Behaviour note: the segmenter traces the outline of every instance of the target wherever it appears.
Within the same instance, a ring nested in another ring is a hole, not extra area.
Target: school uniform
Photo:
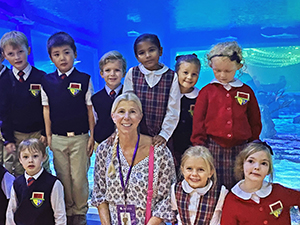
[[[194,109],[197,96],[198,96],[199,90],[198,88],[194,87],[193,91],[189,93],[183,94],[181,94],[181,103],[180,118],[176,128],[172,136],[173,137],[174,149],[177,167],[179,167],[180,161],[181,161],[181,157],[185,150],[191,146],[192,146],[190,139],[192,133],[193,117]]]
[[[14,179],[15,179],[13,175],[11,175],[1,164],[0,167],[0,179],[1,183],[0,194],[0,225],[4,225],[6,220],[6,212],[8,204],[9,198],[10,200],[10,194],[11,188],[13,184]]]
[[[96,116],[96,122],[94,130],[94,139],[98,144],[100,143],[109,137],[115,130],[115,125],[111,117],[111,108],[115,98],[121,94],[123,85],[121,84],[114,90],[116,93],[115,97],[110,97],[110,92],[112,91],[107,85],[101,90],[94,94],[91,98],[91,99]]]
[[[54,165],[58,179],[60,179],[64,186],[67,214],[68,216],[77,215],[85,215],[88,209],[87,203],[89,191],[87,176],[87,172],[89,167],[89,157],[87,154],[87,146],[89,138],[89,126],[87,105],[92,105],[91,98],[92,88],[89,75],[78,71],[74,66],[71,70],[64,74],[67,76],[63,79],[59,76],[63,74],[58,70],[53,73],[46,75],[43,82],[42,101],[43,106],[49,105],[52,136],[51,148],[54,158]]]
[[[202,188],[192,188],[185,179],[182,181],[172,185],[171,190],[171,196],[172,210],[177,212],[176,218],[177,218],[178,225],[187,224],[194,225],[218,225],[220,221],[223,203],[226,195],[228,191],[224,186],[219,190],[217,186],[213,186],[213,183],[210,179],[206,186]]]
[[[240,184],[245,181],[243,179],[233,187],[230,193],[226,196],[223,208],[223,212],[221,220],[221,225],[234,225],[241,224],[245,225],[262,224],[280,225],[291,224],[290,209],[292,206],[296,206],[300,207],[300,192],[295,190],[284,187],[279,184],[270,184],[264,181],[262,188],[254,193],[248,193],[243,191],[240,187]]]
[[[245,147],[248,142],[258,139],[262,128],[260,110],[254,93],[250,87],[237,79],[224,86],[215,79],[212,82],[200,90],[195,106],[193,121],[193,129],[191,139],[192,145],[207,145],[214,158],[214,164],[216,168],[216,172],[218,177],[218,183],[225,186],[230,189],[236,182],[233,171],[235,159],[241,150]]]
[[[180,92],[178,82],[178,78],[174,71],[173,71],[163,64],[160,64],[162,68],[158,70],[152,71],[147,70],[141,63],[137,67],[130,68],[125,78],[123,92],[133,91],[140,99],[142,104],[144,116],[140,124],[140,132],[151,136],[160,135],[168,141],[176,127],[179,120],[180,106]]]
[[[4,119],[2,128],[3,136],[5,140],[5,145],[9,143],[15,143],[17,148],[21,141],[31,138],[35,138],[39,139],[41,135],[45,135],[43,113],[43,108],[41,102],[41,82],[46,73],[28,64],[26,68],[22,71],[26,74],[23,75],[24,82],[19,81],[20,76],[18,74],[19,71],[15,68],[9,71],[9,75],[10,81],[7,81],[7,84],[10,88],[9,94],[6,100],[8,103],[7,110],[7,114]],[[24,170],[18,159],[18,155],[17,151],[8,155],[4,150],[4,163],[7,170],[16,176],[23,174]],[[43,164],[48,171],[49,169],[49,161]]]
[[[41,225],[39,224],[48,225],[56,225],[60,224],[61,225],[66,224],[66,217],[63,191],[63,187],[60,181],[55,177],[42,168],[38,173],[32,177],[36,180],[28,187],[28,179],[30,176],[26,173],[18,177],[14,182],[8,207],[6,217],[7,215],[7,220],[6,224],[12,225],[16,224],[33,225]]]

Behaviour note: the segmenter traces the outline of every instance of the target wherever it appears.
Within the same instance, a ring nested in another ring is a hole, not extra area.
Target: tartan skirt
[[[211,153],[214,158],[214,165],[216,169],[217,178],[217,182],[218,186],[225,185],[226,188],[230,190],[238,181],[234,178],[234,170],[235,160],[238,154],[246,147],[247,143],[240,145],[226,148],[222,147],[214,141],[213,141],[211,137],[210,137],[207,144],[209,149]]]

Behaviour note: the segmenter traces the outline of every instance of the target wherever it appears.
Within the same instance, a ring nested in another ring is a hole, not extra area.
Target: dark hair
[[[157,36],[158,35],[146,33],[144,34],[143,34],[138,37],[137,38],[134,43],[134,52],[136,57],[137,55],[137,45],[141,42],[145,41],[149,41],[155,45],[156,45],[159,50],[161,49],[161,45],[159,40]]]
[[[74,52],[75,55],[76,51],[76,48],[74,39],[67,33],[65,32],[58,32],[52,35],[51,35],[47,42],[47,50],[49,55],[51,56],[51,51],[53,47],[59,47],[64,45],[68,45],[71,47]]]
[[[186,62],[196,64],[194,65],[198,66],[200,72],[201,66],[201,65],[200,61],[195,53],[191,54],[185,55],[180,55],[176,56],[175,61],[176,59],[175,70],[176,74],[179,70],[180,66],[182,63],[182,62]]]

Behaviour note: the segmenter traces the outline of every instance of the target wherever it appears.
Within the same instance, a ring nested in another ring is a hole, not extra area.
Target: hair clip
[[[192,53],[192,55],[196,57],[197,59],[198,57],[196,53]]]
[[[214,55],[209,58],[209,60],[210,60],[215,57],[225,57],[225,56],[229,58],[231,62],[232,61],[237,61],[235,62],[240,63],[241,61],[241,60],[238,55],[236,51],[234,51],[234,52],[231,56],[222,54]]]
[[[252,141],[252,143],[261,144],[268,148],[270,152],[271,155],[274,155],[273,151],[270,145],[265,142],[264,142],[259,139]]]

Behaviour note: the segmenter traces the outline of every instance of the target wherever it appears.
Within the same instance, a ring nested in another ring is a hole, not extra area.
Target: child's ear
[[[161,47],[159,52],[159,56],[162,56],[163,50],[163,48]]]
[[[46,153],[45,153],[42,160],[43,163],[46,161],[47,157]]]
[[[238,70],[242,68],[243,66],[243,64],[239,63],[238,68]]]
[[[104,78],[103,73],[103,71],[100,71],[100,75],[103,79]]]
[[[27,51],[28,49],[28,55],[30,55],[31,51],[31,47],[28,47]]]

